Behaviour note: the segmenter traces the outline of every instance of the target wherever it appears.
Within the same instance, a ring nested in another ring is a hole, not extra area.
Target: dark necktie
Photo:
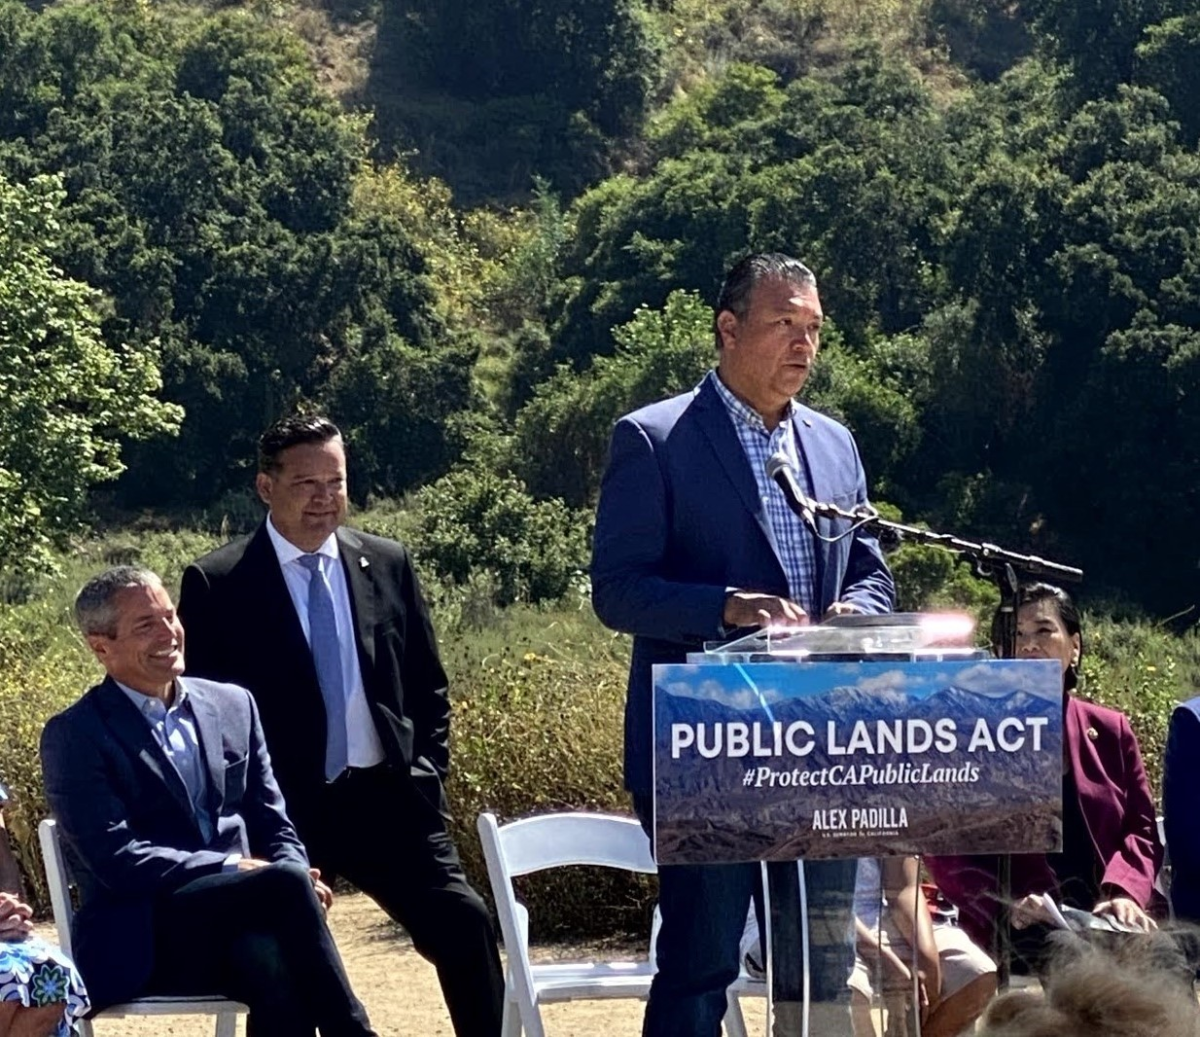
[[[307,605],[311,651],[325,706],[327,725],[327,738],[325,760],[325,778],[331,782],[344,771],[348,762],[345,691],[332,594],[324,573],[321,555],[307,554],[300,556],[299,561],[310,573]]]

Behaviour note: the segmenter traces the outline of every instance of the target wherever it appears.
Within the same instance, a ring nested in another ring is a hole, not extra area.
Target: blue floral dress
[[[0,1001],[17,1001],[30,1008],[65,1002],[64,1015],[55,1032],[55,1037],[67,1037],[75,1031],[75,1023],[89,1008],[87,993],[79,973],[61,950],[34,935],[21,940],[9,942],[0,941]]]

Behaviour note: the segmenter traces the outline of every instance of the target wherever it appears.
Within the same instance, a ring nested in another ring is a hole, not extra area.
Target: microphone
[[[818,534],[814,511],[814,503],[800,486],[788,456],[782,450],[774,454],[767,460],[765,468],[768,476],[778,484],[791,508],[815,534]]]

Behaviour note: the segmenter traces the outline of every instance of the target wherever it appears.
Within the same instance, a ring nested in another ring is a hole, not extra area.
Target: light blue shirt
[[[337,534],[331,534],[316,552],[330,561],[323,565],[333,602],[346,699],[347,762],[350,766],[367,768],[383,762],[386,757],[367,700],[353,628],[353,616],[346,576],[340,561]],[[308,587],[313,575],[298,561],[305,553],[281,535],[268,515],[267,531],[281,568],[287,588],[305,637],[311,646],[308,611]]]
[[[796,438],[794,401],[789,401],[783,418],[773,431],[769,431],[760,415],[731,392],[714,369],[707,375],[726,408],[752,472],[774,538],[778,556],[788,581],[790,598],[811,615],[815,607],[816,552],[812,533],[791,509],[781,488],[766,472],[767,461],[774,453],[782,451],[786,455],[808,493],[812,493],[811,478],[801,464]]]
[[[186,689],[176,681],[174,701],[169,709],[160,698],[141,693],[118,682],[118,685],[146,720],[153,736],[186,788],[195,819],[205,843],[210,842],[214,834],[214,827],[208,804],[209,785],[205,763],[194,716]]]

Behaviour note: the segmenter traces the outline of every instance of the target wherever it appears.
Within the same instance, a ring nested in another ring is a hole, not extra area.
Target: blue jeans
[[[656,946],[658,971],[652,983],[643,1028],[643,1037],[718,1037],[726,1006],[726,989],[740,974],[739,943],[752,897],[759,906],[760,931],[766,931],[762,924],[760,869],[757,864],[669,865],[659,869],[659,904],[662,922]],[[852,903],[856,864],[855,860],[807,862],[805,867],[809,928],[809,963],[812,1001],[848,1002],[847,978],[853,966]],[[804,944],[799,919],[799,889],[793,862],[773,862],[768,868],[773,914],[786,921],[772,926],[774,997],[776,1001],[800,1001],[803,997]],[[651,831],[652,807],[650,797],[634,796],[634,807],[644,827]],[[838,1037],[826,1029],[819,1037]],[[845,1034],[851,1033],[847,1012]]]

